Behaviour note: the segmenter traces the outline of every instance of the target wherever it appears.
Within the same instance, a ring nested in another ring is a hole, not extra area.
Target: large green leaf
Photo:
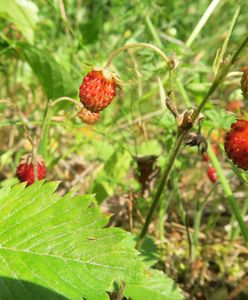
[[[55,99],[64,96],[68,96],[73,97],[78,93],[77,88],[75,82],[72,78],[68,71],[54,59],[50,52],[46,50],[42,50],[30,45],[22,43],[23,44],[19,44],[19,50],[23,57],[28,63],[39,80],[45,91],[49,99]]]
[[[181,300],[184,298],[179,289],[175,285],[172,280],[163,273],[159,271],[155,270],[151,270],[151,272],[142,283],[137,284],[136,282],[127,283],[125,293],[126,296],[134,300]]]
[[[94,196],[75,196],[71,193],[61,197],[54,192],[57,187],[56,183],[44,183],[40,181],[27,188],[22,184],[11,188],[6,187],[0,190],[0,277],[0,299],[21,299],[38,299],[26,283],[39,285],[47,289],[51,289],[55,292],[70,299],[80,299],[85,298],[89,300],[102,300],[109,299],[106,290],[111,290],[112,284],[114,280],[130,283],[139,283],[145,268],[134,249],[134,241],[130,234],[118,228],[105,228],[109,218],[100,213],[99,208],[91,204]],[[15,279],[9,282],[9,278]]]
[[[0,1],[0,14],[11,22],[15,24],[17,28],[21,31],[24,37],[31,43],[33,42],[34,36],[34,28],[38,18],[37,11],[38,13],[38,8],[34,2],[27,0],[9,0],[5,1]]]

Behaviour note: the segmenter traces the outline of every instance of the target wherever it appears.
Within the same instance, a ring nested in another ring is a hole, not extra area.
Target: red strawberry
[[[84,78],[82,83],[80,86],[80,93],[79,91],[80,100],[86,109],[90,110],[92,112],[98,112],[106,108],[113,100],[117,93],[117,89],[120,85],[120,80],[113,74],[106,69],[100,70],[93,69],[92,71],[87,74]]]
[[[83,122],[87,124],[94,124],[99,120],[100,116],[100,112],[95,113],[90,111],[85,108],[82,108],[77,114],[77,115],[81,120]]]
[[[27,182],[27,185],[29,185],[33,184],[35,180],[34,171],[34,167],[33,162],[32,155],[27,155],[23,156],[18,166],[16,171],[16,175],[20,181],[21,182]],[[37,157],[37,177],[39,181],[45,177],[46,169],[45,164],[44,166],[44,161],[41,157]]]
[[[225,144],[224,144],[227,155],[233,162],[235,164],[240,168],[244,170],[248,170],[248,121],[243,119],[239,119],[234,122],[231,126],[231,130],[226,134],[225,139]]]
[[[241,80],[241,88],[244,98],[248,99],[248,66],[244,66],[242,70],[243,70],[243,74]]]
[[[209,178],[211,182],[215,183],[217,180],[217,174],[215,168],[211,166],[208,166],[207,172],[208,178]]]
[[[202,155],[202,160],[206,162],[210,162],[208,161],[210,160],[208,154],[205,152],[203,152]],[[211,146],[216,156],[218,153],[218,146],[215,144],[211,145]]]

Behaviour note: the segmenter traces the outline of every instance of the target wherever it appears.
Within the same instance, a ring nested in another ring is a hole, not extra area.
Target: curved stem
[[[80,107],[80,109],[82,105],[81,102],[79,102],[73,99],[74,98],[66,97],[61,97],[51,102],[51,107],[53,107],[59,103],[63,101],[67,101],[72,103]]]
[[[168,66],[169,68],[173,67],[171,65],[171,61],[166,54],[162,52],[159,48],[151,44],[145,43],[130,43],[132,44],[128,44],[118,49],[111,54],[108,59],[106,63],[104,68],[108,68],[111,64],[114,58],[121,52],[131,48],[137,48],[137,47],[141,48],[145,48],[153,50],[155,52],[161,56]]]
[[[81,103],[77,101],[72,98],[68,97],[64,96],[66,97],[62,97],[58,98],[55,100],[54,101],[50,100],[47,106],[47,111],[46,111],[44,119],[43,124],[39,138],[37,144],[39,147],[40,142],[42,139],[44,135],[47,123],[48,123],[53,106],[54,107],[59,103],[65,101],[71,102],[72,103],[76,105],[81,109],[82,105]]]

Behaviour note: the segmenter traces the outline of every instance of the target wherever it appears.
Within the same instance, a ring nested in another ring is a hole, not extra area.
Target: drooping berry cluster
[[[20,181],[21,182],[27,182],[27,186],[33,184],[35,181],[35,173],[33,160],[32,155],[27,155],[23,156],[18,166],[16,171],[16,175]],[[46,171],[46,167],[45,166],[44,161],[41,157],[37,157],[36,161],[36,165],[37,179],[40,180],[45,178]]]

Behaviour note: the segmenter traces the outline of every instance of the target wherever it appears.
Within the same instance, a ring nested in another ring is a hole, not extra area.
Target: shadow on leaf
[[[0,299],[3,300],[59,300],[67,300],[69,299],[65,297],[52,290],[33,283],[24,280],[20,280],[4,277],[0,277]]]

